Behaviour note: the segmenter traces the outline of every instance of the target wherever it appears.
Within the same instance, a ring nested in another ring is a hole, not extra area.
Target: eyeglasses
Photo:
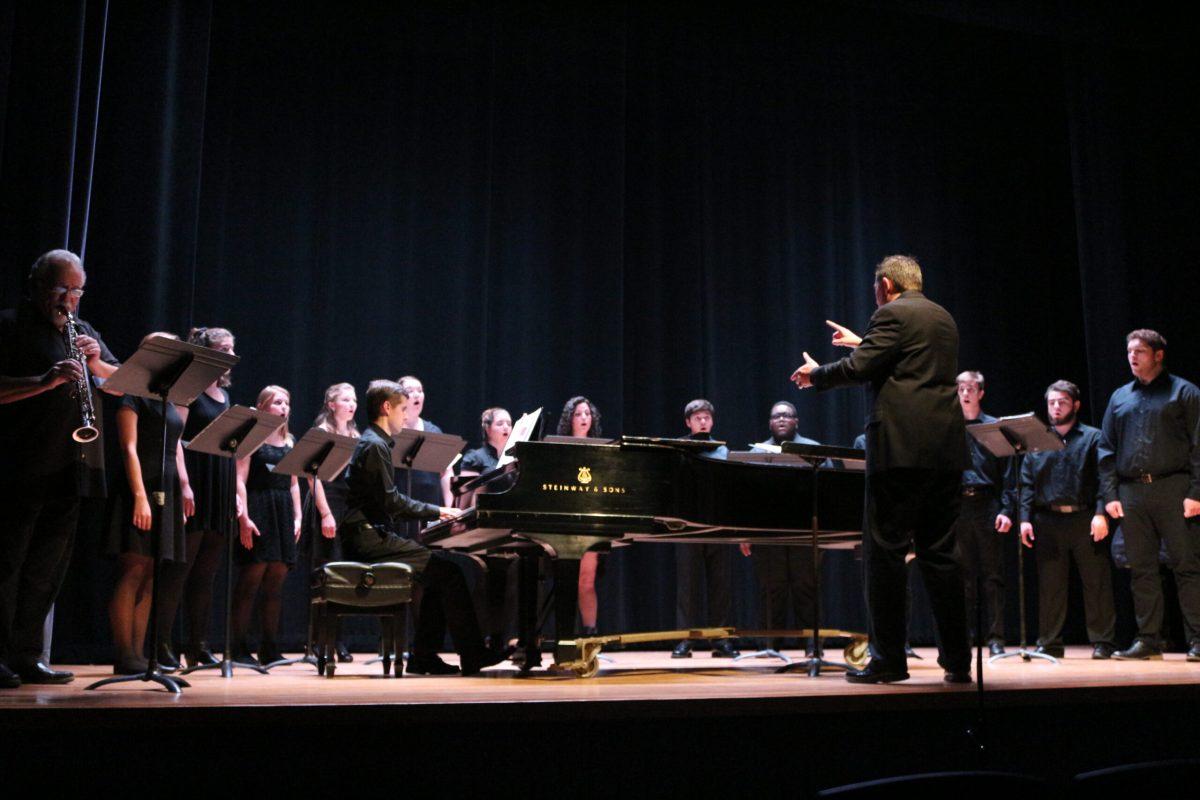
[[[792,413],[782,412],[770,414],[770,420],[785,419],[792,419],[796,418],[796,415]]]
[[[73,288],[59,285],[52,288],[52,293],[59,296],[68,295],[75,299],[79,299],[84,295],[85,291],[83,288]]]

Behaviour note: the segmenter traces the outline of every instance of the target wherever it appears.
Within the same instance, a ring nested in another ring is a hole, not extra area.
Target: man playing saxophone
[[[68,683],[74,676],[50,669],[42,660],[43,622],[61,584],[71,552],[82,497],[104,496],[105,487],[101,437],[78,443],[72,435],[87,424],[88,393],[92,389],[84,375],[107,379],[119,364],[92,326],[76,317],[73,322],[75,337],[69,342],[68,317],[77,315],[87,276],[78,257],[66,250],[52,250],[39,257],[29,273],[26,296],[17,308],[0,311],[0,473],[5,476],[0,489],[0,506],[7,516],[0,528],[0,688],[13,688],[25,683]]]

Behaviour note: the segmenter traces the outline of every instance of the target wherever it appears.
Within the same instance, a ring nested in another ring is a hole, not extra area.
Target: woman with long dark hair
[[[581,559],[577,591],[580,620],[583,636],[597,635],[598,604],[596,582],[599,571],[599,554],[595,552],[586,552]],[[558,435],[588,438],[597,438],[601,436],[601,416],[599,408],[584,396],[576,396],[567,401],[560,416],[557,431]]]

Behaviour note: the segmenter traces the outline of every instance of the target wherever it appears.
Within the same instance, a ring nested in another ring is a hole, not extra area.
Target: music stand
[[[235,404],[210,423],[185,446],[188,450],[226,458],[246,458],[253,454],[274,431],[282,424],[278,415]],[[225,596],[225,630],[222,660],[216,664],[190,665],[181,674],[210,669],[220,669],[222,677],[232,678],[234,667],[240,667],[267,674],[267,670],[259,665],[232,660],[232,582],[235,526],[227,538]],[[227,508],[232,519],[235,513],[235,503]],[[228,486],[222,486],[222,496],[228,496]],[[229,480],[228,472],[223,470],[223,481]]]
[[[967,430],[984,448],[997,457],[1019,457],[1031,453],[1060,450],[1064,448],[1063,441],[1031,412],[1026,414],[1004,417],[990,423],[981,423],[967,426]],[[1037,657],[1058,665],[1058,659],[1046,653],[1038,653],[1027,648],[1027,633],[1023,557],[1024,548],[1017,535],[1018,570],[1019,626],[1020,643],[1017,651],[990,656],[988,664],[1010,657],[1021,657],[1026,663]],[[976,590],[976,604],[980,602],[980,591]],[[978,640],[980,628],[977,621],[976,636]]]
[[[829,661],[824,658],[820,624],[821,618],[821,587],[818,539],[819,535],[819,478],[823,467],[832,463],[831,458],[844,462],[865,462],[865,452],[858,449],[805,444],[793,442],[785,442],[780,445],[782,454],[791,454],[808,463],[811,469],[812,512],[811,523],[811,541],[813,584],[814,588],[812,629],[813,633],[813,650],[812,655],[780,667],[776,672],[780,673],[805,670],[809,677],[820,677],[822,666],[850,671],[850,665],[844,663]]]
[[[158,399],[161,404],[161,458],[157,491],[153,492],[153,506],[157,507],[156,524],[151,525],[151,550],[153,569],[150,616],[151,638],[147,670],[142,674],[106,678],[87,686],[85,690],[96,689],[106,685],[135,681],[154,682],[176,695],[189,685],[183,678],[162,674],[157,657],[159,644],[157,618],[159,599],[163,521],[166,500],[167,426],[168,403],[187,406],[203,391],[239,362],[236,356],[163,336],[155,336],[144,341],[135,354],[106,380],[106,391],[149,399]]]
[[[356,442],[354,438],[329,432],[321,428],[314,427],[309,429],[279,463],[274,466],[273,472],[318,480],[333,481],[347,465],[353,455]],[[297,658],[281,659],[262,666],[267,670],[297,663],[305,663],[318,666],[317,658],[312,655],[312,605],[310,602],[308,633],[303,656]],[[308,500],[314,493],[310,491]]]

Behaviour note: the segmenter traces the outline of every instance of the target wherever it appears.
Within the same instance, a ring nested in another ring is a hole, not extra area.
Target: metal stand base
[[[846,663],[828,661],[818,654],[799,661],[792,662],[777,669],[776,674],[799,672],[806,672],[809,677],[819,677],[823,668],[832,668],[847,671],[855,668]]]
[[[213,664],[200,664],[187,667],[180,672],[181,675],[188,675],[194,672],[208,670],[219,669],[222,677],[229,678],[233,676],[233,670],[235,667],[254,670],[264,675],[268,674],[267,669],[262,666],[243,662],[233,661],[224,657],[221,661]]]
[[[733,658],[734,663],[747,659],[756,658],[776,658],[782,660],[785,665],[791,665],[794,661],[789,657],[777,650],[770,648],[756,651],[743,653]]]
[[[302,657],[282,659],[263,665],[263,670],[267,671],[277,667],[284,667],[299,663],[304,664],[308,664],[317,667],[317,658],[310,653],[306,652]]]
[[[1017,650],[996,655],[990,657],[987,663],[991,664],[1004,659],[1012,657],[1021,657],[1025,662],[1029,662],[1034,658],[1046,660],[1056,665],[1060,663],[1058,659],[1048,654],[1040,653],[1022,647]]]
[[[116,676],[100,680],[86,687],[85,690],[93,690],[109,685],[138,681],[153,682],[158,684],[173,694],[182,694],[182,688],[189,688],[190,684],[186,681],[179,677],[165,675],[156,667],[148,670],[144,673],[136,675]]]

